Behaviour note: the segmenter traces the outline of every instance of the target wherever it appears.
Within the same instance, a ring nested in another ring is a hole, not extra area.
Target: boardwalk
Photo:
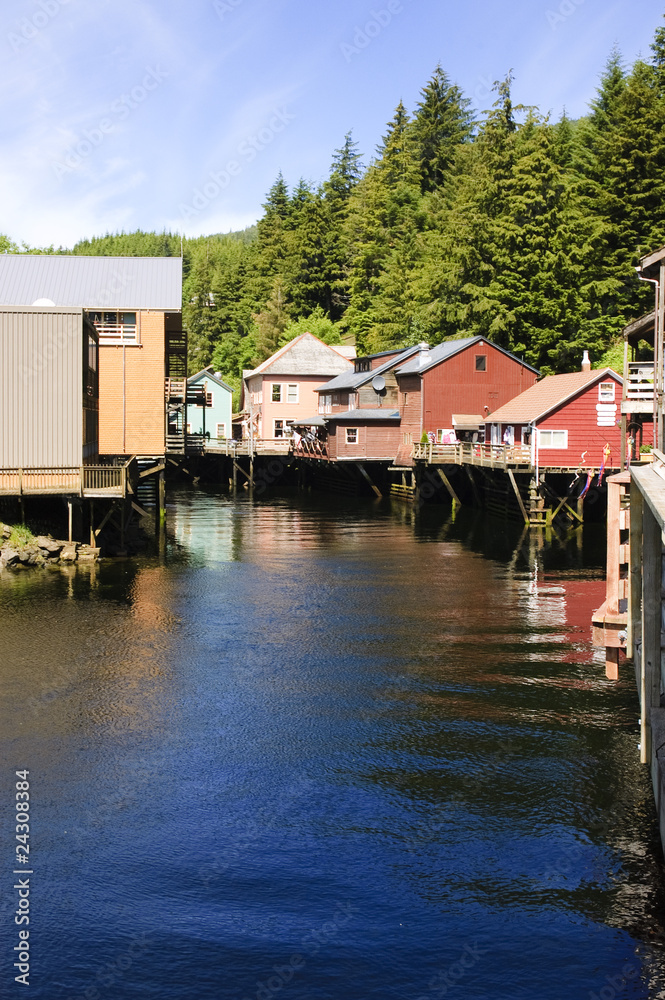
[[[128,465],[94,466],[51,468],[0,468],[0,495],[9,496],[42,495],[58,495],[79,496],[90,499],[107,497],[120,498],[125,497],[128,489]]]

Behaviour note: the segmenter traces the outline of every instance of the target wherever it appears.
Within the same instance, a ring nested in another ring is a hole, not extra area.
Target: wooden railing
[[[329,460],[329,455],[327,442],[316,439],[314,440],[306,440],[302,437],[299,442],[293,448],[293,452],[295,456],[326,460]]]
[[[46,468],[0,468],[0,495],[42,495],[65,494],[84,496],[125,496],[127,485],[127,466],[98,465],[92,466]]]
[[[529,446],[517,445],[513,446],[488,444],[464,443],[455,444],[417,443],[413,445],[412,456],[414,460],[419,460],[434,464],[474,465],[491,468],[506,468],[518,466],[531,467],[531,452]]]
[[[629,362],[628,367],[628,375],[625,387],[625,399],[649,401],[654,399],[654,362],[644,361],[646,362]]]

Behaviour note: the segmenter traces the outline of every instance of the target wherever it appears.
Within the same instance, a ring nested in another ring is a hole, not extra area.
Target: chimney
[[[418,346],[419,348],[419,365],[422,366],[429,362],[431,359],[431,355],[430,351],[429,344],[425,342],[420,342]]]
[[[584,350],[583,355],[581,366],[581,371],[586,372],[591,371],[591,363],[589,359],[588,350]]]

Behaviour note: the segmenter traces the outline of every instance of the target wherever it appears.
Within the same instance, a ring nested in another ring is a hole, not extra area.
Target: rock
[[[7,525],[4,524],[0,525],[1,531],[1,536],[6,539],[10,537],[11,533],[11,528]]]
[[[36,543],[40,550],[41,550],[46,554],[47,558],[52,558],[57,557],[65,544],[64,542],[58,541],[48,536],[42,536],[44,535],[36,537]]]
[[[100,553],[100,548],[92,547],[88,545],[81,545],[78,550],[78,557],[79,561],[94,561],[98,560]]]
[[[36,545],[28,545],[19,550],[19,560],[22,564],[31,566],[36,565],[44,564],[44,558],[39,549]]]
[[[0,563],[4,566],[13,566],[19,563],[19,552],[15,549],[6,545],[0,552]]]
[[[67,543],[62,549],[60,553],[60,558],[61,562],[75,562],[78,557],[78,543],[74,542],[72,543]]]

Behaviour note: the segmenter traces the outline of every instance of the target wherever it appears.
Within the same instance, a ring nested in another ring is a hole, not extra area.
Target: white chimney
[[[588,353],[588,350],[584,350],[583,355],[581,366],[581,371],[586,372],[591,371],[591,364]]]

